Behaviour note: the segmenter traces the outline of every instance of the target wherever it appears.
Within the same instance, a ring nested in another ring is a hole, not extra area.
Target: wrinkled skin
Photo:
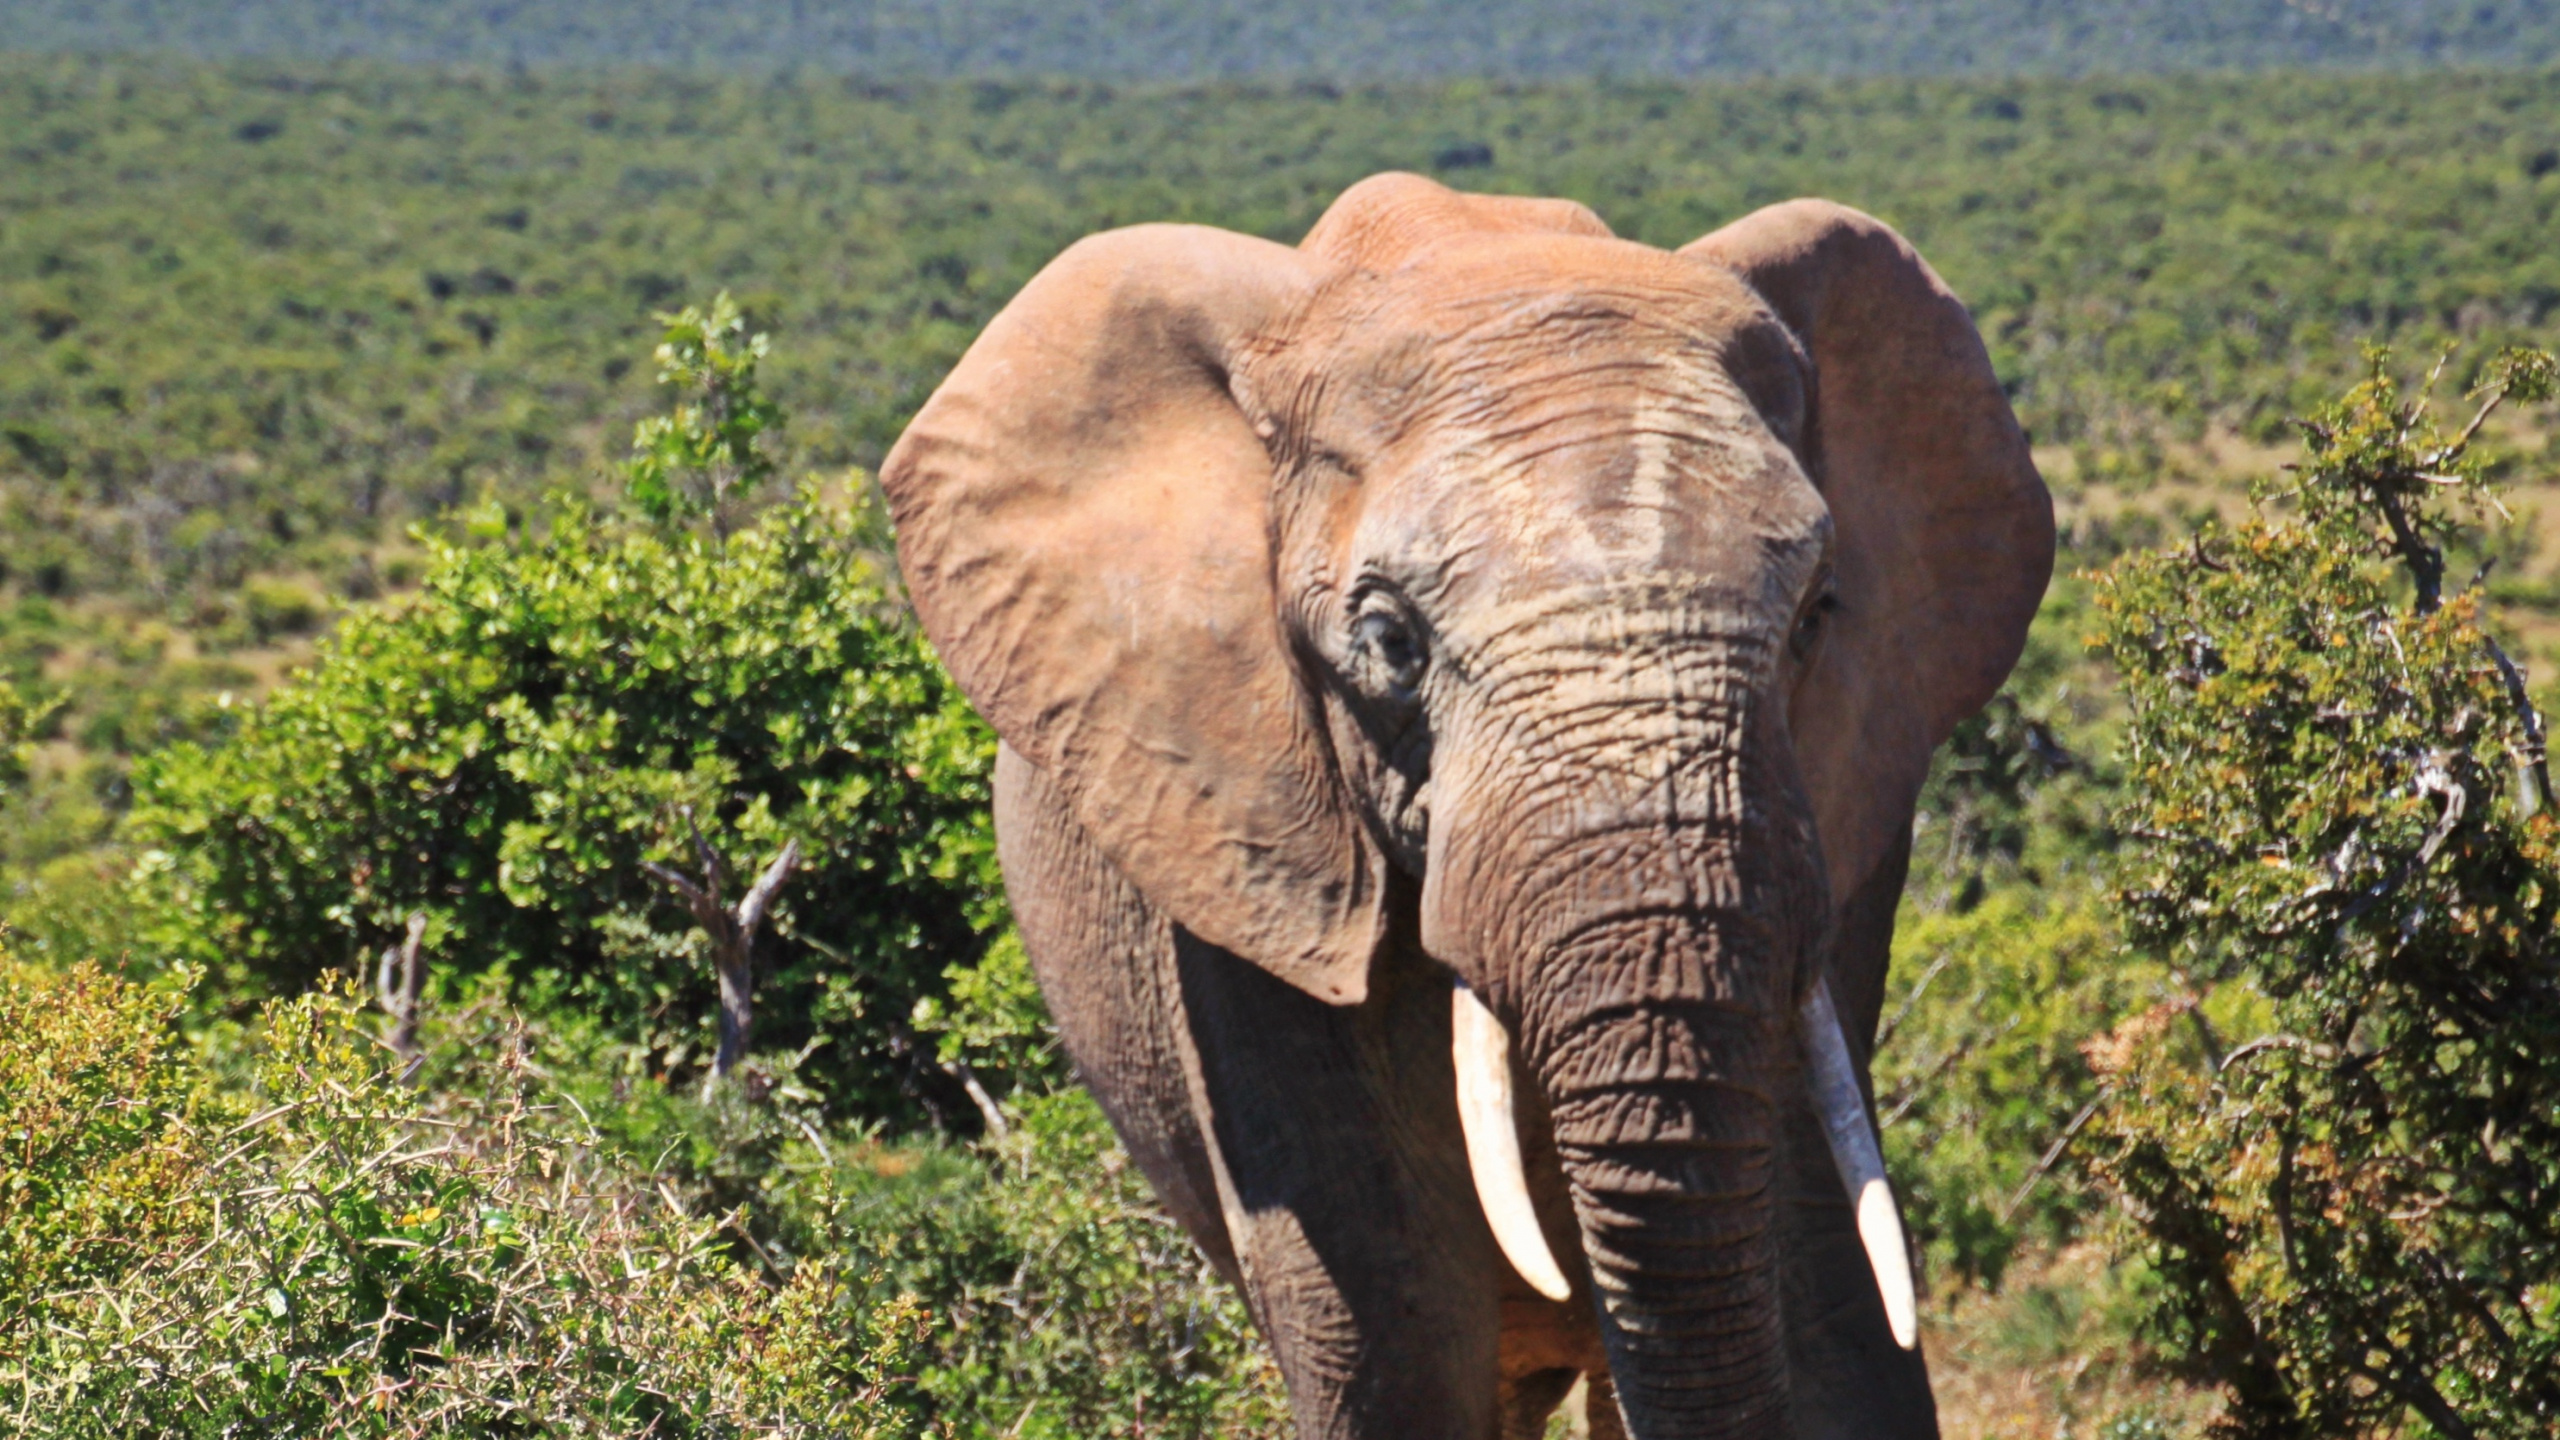
[[[910,586],[929,633],[1003,737],[996,818],[1013,907],[1071,1053],[1168,1206],[1251,1301],[1308,1437],[1530,1436],[1578,1374],[1615,1396],[1635,1437],[1935,1435],[1923,1364],[1895,1345],[1806,1089],[1797,1003],[1826,976],[1863,1074],[1918,784],[1930,750],[2006,676],[2051,567],[2051,508],[1968,319],[1913,252],[1877,222],[1819,201],[1772,207],[1673,254],[1617,240],[1578,205],[1457,195],[1413,176],[1380,176],[1348,192],[1297,249],[1184,226],[1114,231],[1071,248],[992,324],[883,467]],[[1511,1035],[1519,1141],[1537,1221],[1573,1290],[1556,1303],[1522,1282],[1488,1233],[1453,1101],[1451,980],[1480,996]]]

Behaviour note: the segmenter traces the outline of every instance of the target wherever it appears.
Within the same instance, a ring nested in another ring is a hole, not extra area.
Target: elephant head
[[[1453,973],[1469,1153],[1498,1239],[1533,1284],[1562,1283],[1528,1213],[1507,1109],[1513,1049],[1552,1116],[1622,1404],[1637,1436],[1768,1433],[1788,1386],[1773,1251],[1773,1157],[1791,1085],[1822,1089],[1847,1171],[1881,1168],[1819,969],[1835,905],[1882,865],[1907,828],[1930,751],[2006,677],[2051,570],[2051,505],[1966,311],[1905,241],[1870,217],[1812,200],[1763,209],[1674,253],[1620,240],[1579,204],[1461,195],[1417,177],[1388,175],[1355,186],[1296,248],[1201,227],[1141,226],[1084,239],[1046,268],[985,330],[882,469],[916,609],[961,684],[1009,743],[1054,780],[1102,851],[1180,926],[1330,1003],[1360,1004],[1392,903],[1417,904],[1422,947]]]

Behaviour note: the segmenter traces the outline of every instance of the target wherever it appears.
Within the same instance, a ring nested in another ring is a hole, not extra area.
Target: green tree
[[[2482,370],[2474,415],[2448,437],[2431,414],[2431,395],[2405,396],[2376,351],[2367,380],[2306,424],[2308,459],[2287,481],[2260,484],[2255,519],[2119,563],[2100,583],[2103,645],[2124,675],[2130,707],[2123,830],[2132,838],[2116,898],[2131,938],[2168,958],[2194,987],[2090,1047],[2111,1092],[2086,1147],[2094,1173],[2124,1201],[2132,1242],[2157,1274],[2155,1322],[2230,1395],[2221,1432],[2236,1437],[2329,1437],[2416,1423],[2444,1438],[2548,1436],[2560,1421],[2560,993],[2552,938],[2560,907],[2560,833],[2548,808],[2542,723],[2471,591],[2446,594],[2446,554],[2466,509],[2496,505],[2475,439],[2501,402],[2548,399],[2555,369],[2548,354],[2509,351]]]
[[[629,495],[645,514],[663,525],[692,516],[708,516],[716,534],[726,536],[736,511],[775,470],[761,437],[782,423],[782,411],[760,386],[757,370],[770,345],[766,333],[749,334],[743,315],[725,290],[706,311],[694,306],[660,318],[667,330],[655,353],[659,381],[678,393],[670,412],[644,418],[636,427],[627,475]]]
[[[176,746],[141,763],[127,834],[166,954],[198,959],[236,996],[294,992],[331,971],[362,973],[424,913],[426,953],[448,972],[498,971],[536,1008],[568,1006],[604,1019],[652,1074],[696,1073],[712,1055],[713,938],[650,867],[753,876],[796,847],[798,874],[773,895],[760,947],[769,1048],[801,1057],[829,1100],[863,1114],[911,1120],[933,1104],[968,1113],[937,1065],[910,1039],[907,1016],[953,965],[974,959],[1003,917],[986,811],[992,743],[864,554],[877,531],[847,503],[811,487],[725,539],[620,526],[569,506],[539,540],[434,545],[422,591],[405,605],[351,616],[305,674],[249,713],[221,747]]]
[[[993,745],[890,590],[881,555],[887,539],[858,472],[836,493],[810,481],[743,529],[728,522],[773,469],[757,438],[782,418],[755,378],[766,345],[726,298],[669,317],[659,359],[678,393],[671,412],[640,425],[629,491],[656,524],[628,524],[561,501],[541,536],[524,535],[493,502],[469,518],[462,541],[432,539],[422,591],[404,602],[351,615],[306,672],[243,718],[220,746],[176,745],[138,764],[128,824],[160,951],[210,966],[227,995],[291,993],[332,970],[362,974],[378,951],[396,1048],[413,1055],[426,965],[503,975],[521,999],[601,1017],[649,1073],[727,1075],[747,1058],[758,969],[773,1005],[762,1083],[805,1073],[833,1105],[884,1120],[993,1112],[964,1059],[915,1040],[910,1024],[981,951],[1004,917],[986,811]],[[716,1042],[700,1034],[716,990]]]

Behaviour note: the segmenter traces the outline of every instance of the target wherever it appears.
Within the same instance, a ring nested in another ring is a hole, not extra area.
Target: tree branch
[[[2105,1098],[2103,1094],[2087,1103],[2066,1125],[2003,1205],[1998,1216],[1999,1223],[2006,1225],[2044,1177],[2050,1171],[2102,1104]]]
[[[787,842],[733,911],[722,902],[722,872],[717,855],[700,831],[689,806],[681,809],[703,871],[699,880],[674,867],[654,861],[642,861],[642,870],[671,887],[681,896],[708,939],[719,992],[719,1040],[705,1089],[706,1095],[743,1060],[751,1035],[753,1020],[753,948],[757,933],[781,890],[797,868],[802,852],[797,838]]]
[[[2503,686],[2527,735],[2523,752],[2514,756],[2518,778],[2518,813],[2520,819],[2530,819],[2548,803],[2550,792],[2547,739],[2543,718],[2530,698],[2523,674],[2496,640],[2483,631],[2481,639],[2500,674]]]
[[[404,1083],[413,1082],[423,1064],[423,1052],[418,1039],[425,968],[421,948],[429,919],[423,909],[410,914],[402,943],[383,952],[377,976],[378,997],[391,1022],[383,1041],[402,1063],[399,1078]]]
[[[1871,1048],[1871,1054],[1881,1053],[1887,1046],[1910,1015],[1934,979],[1948,967],[1952,960],[1952,954],[1941,954],[1922,975],[1891,1018],[1883,1027]]]
[[[653,861],[643,861],[641,869],[677,891],[688,907],[699,916],[706,907],[717,909],[716,897],[706,892],[688,876],[672,867]]]
[[[735,923],[747,943],[751,944],[773,900],[794,871],[802,853],[797,838],[790,840],[762,874],[737,909]]]
[[[972,1068],[964,1061],[941,1061],[940,1069],[960,1083],[980,1113],[990,1136],[1000,1141],[1010,1137],[1010,1127],[1001,1109],[981,1084]]]

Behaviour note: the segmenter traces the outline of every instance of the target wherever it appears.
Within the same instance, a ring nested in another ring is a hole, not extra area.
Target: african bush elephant
[[[1247,1298],[1278,1359],[1301,1435],[1423,1440],[1532,1434],[1578,1373],[1613,1388],[1634,1437],[1934,1435],[1902,1241],[1862,1091],[1917,792],[1931,751],[2006,678],[2050,573],[2051,501],[1966,311],[1904,240],[1872,218],[1815,200],[1766,208],[1673,253],[1621,240],[1577,203],[1458,194],[1417,176],[1381,175],[1345,192],[1297,248],[1201,227],[1146,225],[1087,237],[1054,261],[994,320],[907,430],[883,469],[913,603],[960,683],[997,729],[1000,855],[1020,927],[1072,1057],[1166,1204]]]

